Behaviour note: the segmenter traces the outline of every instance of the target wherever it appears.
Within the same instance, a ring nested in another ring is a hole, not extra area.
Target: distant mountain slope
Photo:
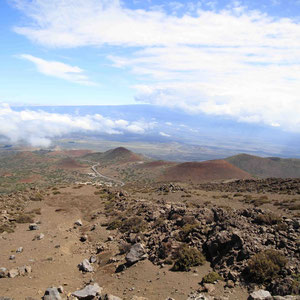
[[[274,157],[270,157],[264,158],[256,156],[245,154],[239,154],[225,159],[226,161],[243,170],[255,176],[261,177],[263,178],[272,177],[291,178],[295,178],[300,177],[300,159],[285,159]]]
[[[234,166],[228,162],[224,160],[211,160],[213,161],[197,162],[189,162],[178,164],[174,166],[167,168],[164,173],[159,179],[163,181],[173,181],[186,182],[190,181],[194,183],[198,183],[208,181],[218,180],[233,179],[242,179],[251,178],[250,174]]]
[[[132,162],[141,161],[145,160],[145,157],[141,155],[135,153],[123,147],[117,147],[119,148],[112,149],[107,151],[103,153],[98,152],[85,155],[84,158],[89,159],[95,161],[109,163],[121,163]]]

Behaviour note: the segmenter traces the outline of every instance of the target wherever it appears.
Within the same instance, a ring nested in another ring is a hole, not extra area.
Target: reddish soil
[[[37,175],[32,176],[28,177],[27,177],[20,180],[19,179],[19,183],[32,183],[37,181],[41,179],[41,176]]]
[[[83,168],[87,167],[78,163],[73,159],[69,157],[68,158],[60,159],[62,160],[58,161],[56,165],[60,168],[67,169],[74,169]]]
[[[190,162],[182,163],[172,167],[166,169],[164,173],[159,179],[163,181],[174,181],[185,182],[192,181],[193,183],[197,183],[214,180],[235,179],[242,179],[251,178],[250,174],[242,170],[223,160],[211,160],[213,161],[197,162]]]

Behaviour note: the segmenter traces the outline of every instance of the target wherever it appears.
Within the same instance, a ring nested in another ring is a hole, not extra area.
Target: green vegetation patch
[[[205,258],[201,251],[195,248],[190,248],[185,244],[179,248],[178,249],[176,255],[176,260],[172,268],[173,271],[190,271],[191,267],[202,265],[206,262]]]
[[[223,277],[216,272],[211,272],[209,273],[203,277],[202,282],[203,283],[214,283],[219,280],[223,281],[224,280]]]
[[[143,232],[146,228],[146,224],[143,218],[141,217],[133,217],[129,218],[123,219],[120,218],[113,220],[108,224],[107,229],[111,230],[118,229],[122,233],[128,232],[137,233]]]
[[[269,282],[278,277],[281,270],[286,266],[287,260],[284,255],[279,252],[275,250],[265,250],[253,256],[248,262],[249,276],[250,281],[257,283],[264,283]]]

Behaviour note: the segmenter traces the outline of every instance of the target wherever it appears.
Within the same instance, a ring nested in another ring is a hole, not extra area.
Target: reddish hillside
[[[213,161],[197,162],[190,162],[182,163],[172,167],[167,168],[164,173],[159,179],[163,181],[175,181],[184,182],[191,181],[194,183],[198,183],[208,181],[230,179],[240,179],[251,178],[250,174],[242,170],[223,160],[211,160]]]
[[[59,160],[56,164],[57,167],[65,169],[75,169],[82,168],[86,167],[80,164],[70,157],[69,157],[67,158],[66,158]]]
[[[136,168],[143,169],[148,169],[148,168],[150,169],[162,167],[166,167],[174,165],[178,164],[177,163],[166,161],[161,160],[157,161],[154,161],[145,163],[138,165],[138,167]]]

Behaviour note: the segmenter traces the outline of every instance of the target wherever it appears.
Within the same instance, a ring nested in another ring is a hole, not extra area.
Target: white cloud
[[[122,134],[128,132],[138,134],[142,134],[155,126],[153,123],[133,122],[129,122],[125,120],[113,120],[102,116],[98,114],[81,116],[75,116],[64,114],[49,113],[44,111],[36,111],[28,110],[14,111],[9,105],[0,103],[0,136],[4,137],[12,143],[27,143],[34,146],[39,146],[48,147],[51,143],[52,138],[61,136],[72,133],[85,132],[113,134]]]
[[[49,61],[27,54],[22,54],[18,57],[33,62],[36,66],[38,71],[43,74],[49,76],[60,78],[72,82],[84,85],[95,85],[87,76],[83,74],[83,70],[76,66],[72,66],[56,61]]]
[[[203,112],[208,114],[225,115],[243,122],[258,122],[273,126],[277,124],[285,130],[300,131],[300,26],[299,21],[287,18],[274,18],[258,11],[251,11],[244,7],[237,1],[223,10],[203,10],[199,5],[193,14],[188,13],[178,16],[169,14],[162,9],[153,10],[131,9],[125,7],[120,1],[98,0],[14,0],[16,6],[32,20],[30,25],[16,27],[15,31],[44,46],[55,47],[101,46],[105,52],[105,44],[127,48],[126,55],[119,56],[107,55],[116,68],[126,68],[136,76],[142,84],[136,85],[137,93],[136,99],[140,101],[184,109],[192,113]],[[140,47],[138,51],[130,47]],[[211,6],[214,7],[214,1],[210,1]]]
[[[172,136],[168,134],[163,132],[159,132],[159,136],[160,135],[164,137],[170,137]]]

